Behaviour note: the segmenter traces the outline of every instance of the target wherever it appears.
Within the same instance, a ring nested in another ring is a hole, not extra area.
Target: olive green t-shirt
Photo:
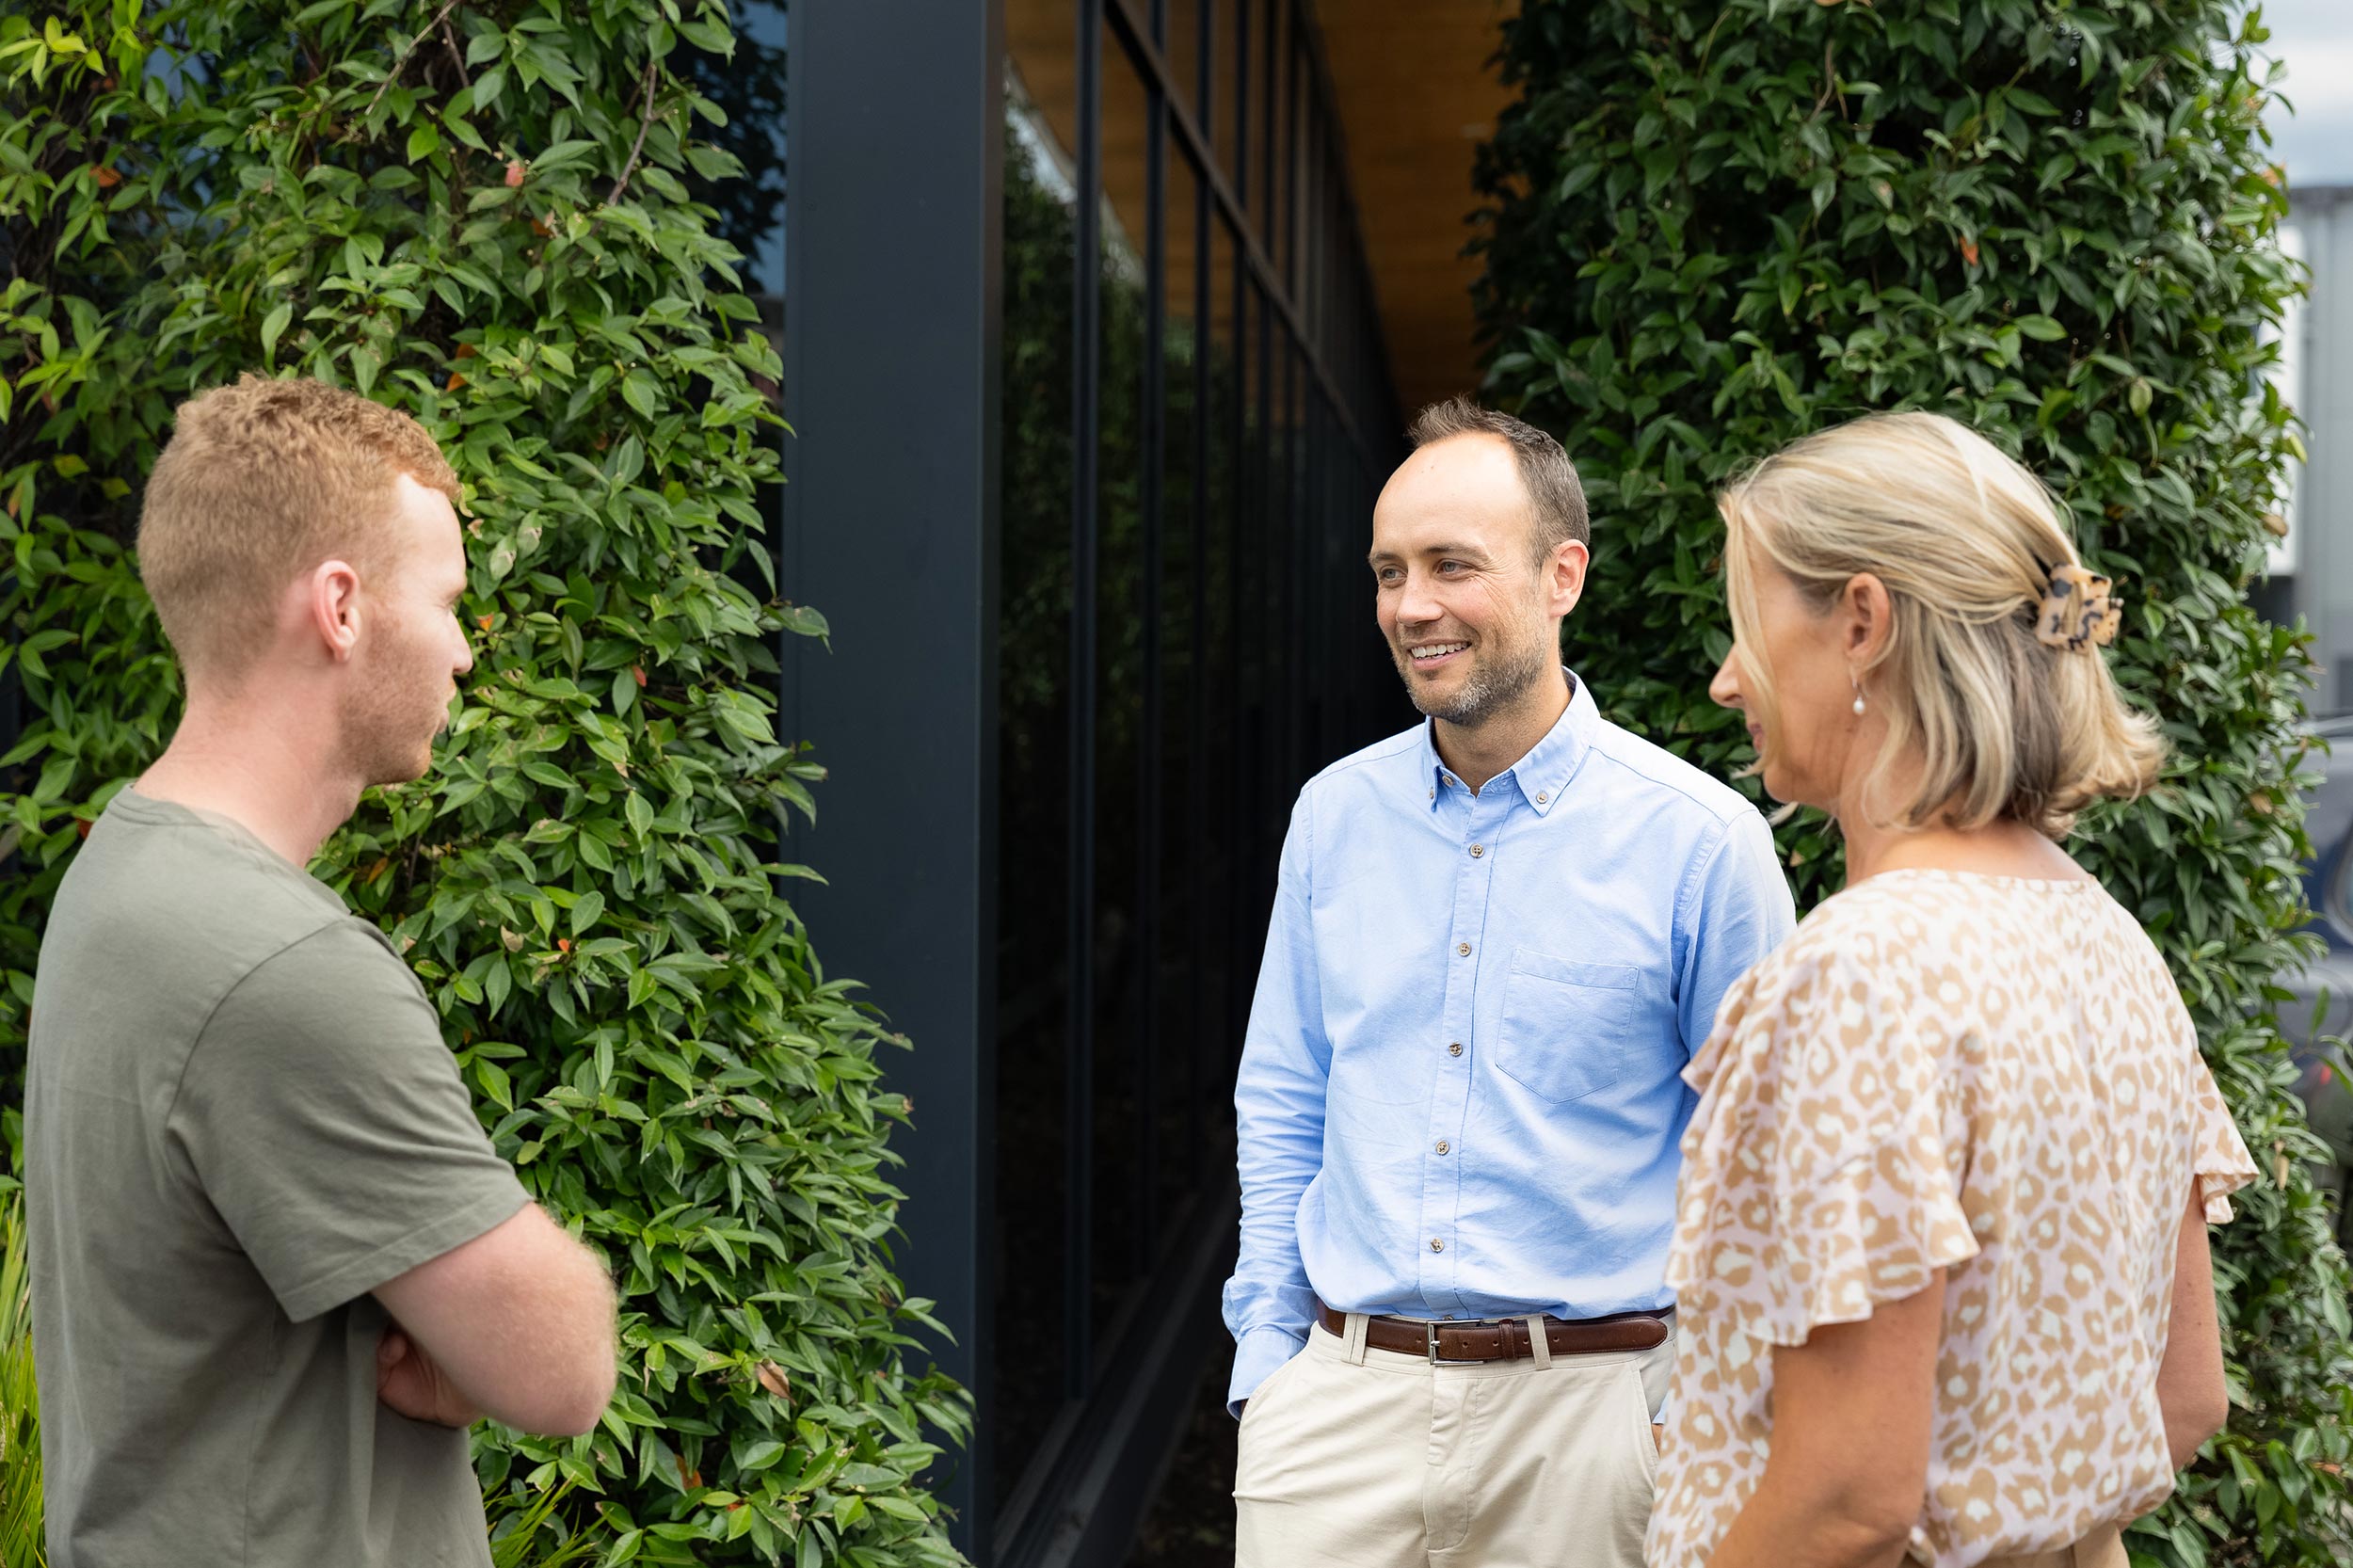
[[[376,1352],[388,1318],[370,1290],[506,1221],[528,1200],[484,1134],[423,988],[381,936],[320,884],[232,822],[124,791],[95,824],[59,888],[39,959],[26,1079],[25,1183],[50,1560],[55,1568],[184,1568],[184,1564],[350,1568],[489,1563],[467,1433],[399,1416],[376,1400]]]

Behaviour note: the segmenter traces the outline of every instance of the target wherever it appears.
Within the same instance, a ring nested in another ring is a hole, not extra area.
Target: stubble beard
[[[1393,645],[1393,653],[1410,697],[1418,711],[1428,716],[1462,728],[1478,728],[1512,708],[1534,687],[1545,672],[1548,657],[1541,637],[1528,637],[1495,647],[1491,653],[1483,644],[1474,650],[1474,668],[1457,690],[1444,696],[1423,690],[1412,675],[1412,660],[1401,645]]]
[[[435,683],[420,660],[417,667],[380,670],[375,679],[348,694],[341,713],[342,751],[346,772],[364,787],[409,783],[423,777],[430,770],[433,743],[446,720],[447,701],[434,702],[429,695]]]

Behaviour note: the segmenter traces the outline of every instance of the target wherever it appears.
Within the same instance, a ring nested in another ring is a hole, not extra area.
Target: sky
[[[2275,109],[2269,120],[2275,155],[2286,168],[2291,194],[2299,185],[2353,184],[2353,0],[2261,0],[2262,15],[2272,35],[2264,51],[2286,65],[2287,74],[2280,89],[2295,107],[2293,115]]]

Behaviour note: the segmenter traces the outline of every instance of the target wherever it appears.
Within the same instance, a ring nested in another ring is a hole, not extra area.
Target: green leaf
[[[623,396],[632,408],[648,421],[658,417],[661,397],[659,385],[650,374],[643,370],[632,370],[624,378],[622,385]]]
[[[779,612],[779,618],[784,629],[800,635],[823,637],[828,634],[829,627],[825,617],[813,607],[802,605],[786,605]]]
[[[504,1070],[494,1063],[476,1059],[473,1064],[474,1076],[484,1094],[503,1110],[510,1112],[514,1109],[511,1081]]]
[[[349,363],[355,387],[362,396],[371,393],[381,368],[381,360],[376,350],[368,345],[362,344],[352,349],[349,356]]]
[[[292,320],[294,307],[291,301],[280,300],[266,312],[262,325],[260,338],[262,356],[264,363],[273,362],[276,344]]]

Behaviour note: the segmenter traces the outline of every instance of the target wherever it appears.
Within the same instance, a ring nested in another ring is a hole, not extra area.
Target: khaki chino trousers
[[[1672,1375],[1673,1341],[1652,1350],[1485,1363],[1442,1363],[1366,1346],[1363,1316],[1351,1315],[1344,1336],[1315,1327],[1305,1349],[1260,1384],[1242,1414],[1236,1478],[1237,1568],[1640,1568],[1658,1462],[1650,1417]]]

